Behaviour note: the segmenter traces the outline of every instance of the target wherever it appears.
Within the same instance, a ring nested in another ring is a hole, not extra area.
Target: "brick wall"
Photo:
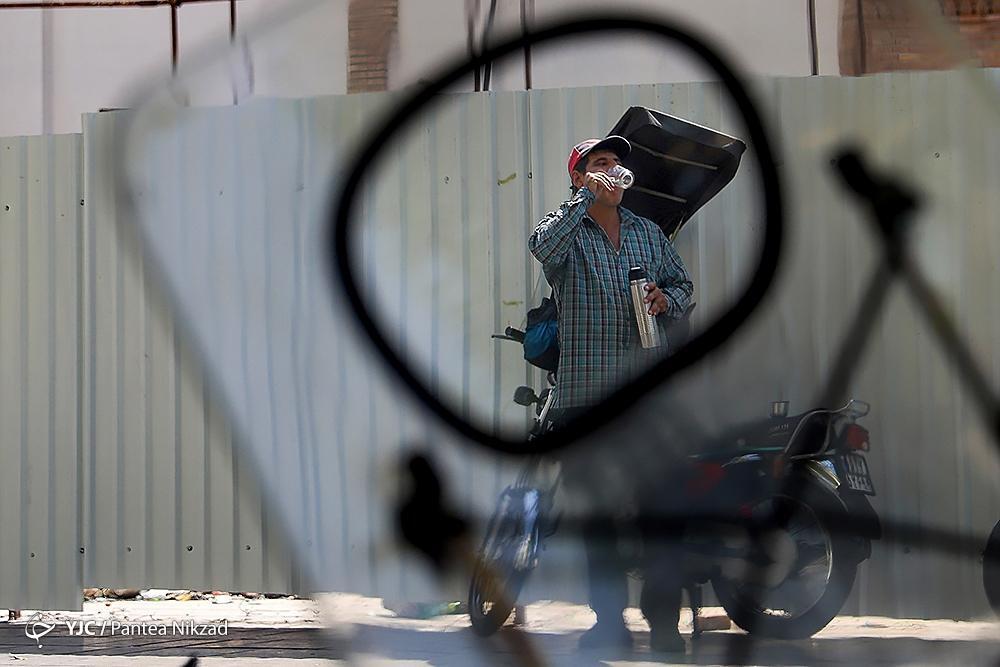
[[[348,45],[349,51],[347,85],[347,93],[387,90],[388,84],[388,67],[389,55],[397,33],[398,17],[398,0],[351,0],[349,4],[348,17]]]
[[[941,38],[922,20],[920,15],[907,7],[908,0],[841,0],[840,63],[841,75],[851,75],[898,70],[927,70],[951,68],[957,64],[955,57],[943,46]],[[985,66],[993,67],[1000,66],[1000,0],[937,0],[934,5],[938,12],[958,28],[961,37]]]

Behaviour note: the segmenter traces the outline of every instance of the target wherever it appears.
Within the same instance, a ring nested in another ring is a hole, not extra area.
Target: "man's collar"
[[[619,205],[617,208],[618,209],[620,225],[624,226],[633,222],[635,215],[627,209]],[[597,223],[588,212],[584,214],[584,219],[596,225]]]
[[[618,206],[618,223],[623,226],[627,225],[632,223],[633,214],[628,211],[630,210]],[[589,212],[583,214],[583,219],[591,222],[600,227]]]

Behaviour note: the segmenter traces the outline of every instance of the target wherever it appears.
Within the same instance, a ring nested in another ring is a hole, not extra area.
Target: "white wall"
[[[170,12],[166,7],[41,10],[0,10],[0,136],[81,132],[81,114],[127,105],[136,86],[169,76],[171,63]],[[307,96],[346,92],[347,0],[248,0],[238,3],[238,27],[241,34],[250,33],[255,93],[276,96]],[[226,49],[229,37],[229,9],[227,3],[182,6],[178,12],[180,67],[201,62],[199,56],[208,48]],[[220,95],[192,102],[219,103],[231,98],[230,85],[219,85]],[[293,11],[296,17],[276,27],[266,17]],[[45,14],[49,16],[49,30],[43,28]]]
[[[535,21],[541,21],[594,11],[639,12],[645,15],[681,21],[719,42],[733,61],[753,73],[791,76],[811,74],[806,0],[769,0],[765,3],[740,0],[620,0],[612,4],[598,0],[535,0]],[[608,35],[536,49],[531,56],[534,88],[706,80],[708,75],[684,54],[665,48],[660,41]],[[416,83],[433,67],[466,52],[467,29],[465,15],[466,0],[400,0],[400,42],[390,79],[394,89]],[[839,0],[816,0],[820,74],[839,74],[837,36],[839,17]],[[514,58],[494,71],[494,89],[520,89],[524,87],[523,59]],[[520,24],[520,1],[499,2],[495,25],[498,30],[515,30]],[[488,0],[481,1],[479,26],[484,22]]]
[[[42,26],[41,13],[36,11],[19,10],[0,13],[0,136],[20,134],[38,134],[42,132],[41,97],[42,88],[39,84],[42,70],[42,55],[40,44]]]
[[[0,136],[81,131],[80,114],[127,105],[135,86],[170,74],[170,14],[167,8],[117,9],[3,10],[0,19]],[[242,0],[237,7],[240,34],[251,32],[250,49],[255,94],[267,96],[298,97],[346,92],[347,0]],[[621,0],[613,5],[614,10],[635,9],[649,14],[680,18],[722,42],[734,59],[752,72],[779,75],[806,75],[810,73],[805,0],[773,0],[753,2],[742,0]],[[628,39],[627,56],[623,56],[623,38],[605,37],[586,43],[574,41],[572,46],[535,49],[532,80],[535,88],[703,80],[709,77],[683,56],[649,40]],[[391,88],[407,87],[430,75],[434,66],[466,52],[466,0],[400,0],[399,38],[390,73]],[[182,6],[179,11],[180,68],[199,61],[196,55],[208,48],[224,49],[228,42],[229,16],[227,3]],[[817,0],[821,74],[837,74],[837,34],[838,0]],[[608,5],[594,0],[534,0],[537,21]],[[202,82],[192,104],[226,104],[232,93],[224,67]],[[494,70],[493,89],[521,89],[524,85],[523,62],[514,59]],[[520,1],[498,2],[496,30],[515,29],[520,23]],[[296,17],[277,26],[266,17],[291,10]],[[484,21],[488,0],[481,1],[479,26]]]

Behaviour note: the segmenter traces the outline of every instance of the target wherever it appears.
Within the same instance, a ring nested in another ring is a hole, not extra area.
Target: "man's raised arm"
[[[542,265],[547,279],[556,274],[566,260],[588,209],[595,200],[595,194],[589,189],[585,187],[579,190],[556,210],[546,215],[536,226],[528,241],[528,248],[533,255]]]

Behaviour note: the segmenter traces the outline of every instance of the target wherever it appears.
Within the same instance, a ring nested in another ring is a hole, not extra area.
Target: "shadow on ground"
[[[607,665],[650,663],[712,665],[725,664],[736,648],[745,649],[750,642],[749,652],[741,653],[750,664],[783,666],[802,665],[896,665],[931,664],[996,665],[1000,656],[1000,641],[965,641],[925,640],[915,637],[871,638],[823,638],[794,641],[750,640],[746,635],[734,633],[707,633],[693,645],[688,636],[688,651],[685,655],[663,656],[650,653],[648,632],[635,632],[635,649],[631,652],[580,653],[575,649],[580,632],[561,634],[546,634],[534,632],[530,637],[549,665],[583,667]],[[501,635],[481,641],[468,631],[430,632],[363,625],[351,649],[366,656],[403,660],[420,660],[436,667],[462,667],[479,664],[514,665],[519,663]]]
[[[514,631],[505,628],[502,633],[487,640],[478,639],[468,629],[435,631],[367,625],[356,625],[354,639],[350,643],[336,639],[320,629],[254,628],[230,628],[227,637],[72,637],[53,633],[42,639],[42,648],[24,634],[24,625],[0,626],[0,653],[19,655],[129,656],[193,656],[227,658],[320,658],[343,659],[353,656],[376,660],[381,664],[418,661],[437,667],[467,667],[471,665],[515,665],[520,663],[502,634]],[[744,655],[747,662],[756,665],[891,665],[934,664],[995,665],[1000,657],[1000,640],[926,640],[915,637],[853,637],[821,638],[796,641],[751,640],[745,635],[734,633],[708,633],[688,648],[686,655],[662,656],[650,653],[648,632],[635,632],[635,649],[631,652],[577,652],[576,643],[580,633],[550,634],[533,632],[529,636],[549,665],[581,667],[636,664],[726,664],[735,648],[750,648]]]

